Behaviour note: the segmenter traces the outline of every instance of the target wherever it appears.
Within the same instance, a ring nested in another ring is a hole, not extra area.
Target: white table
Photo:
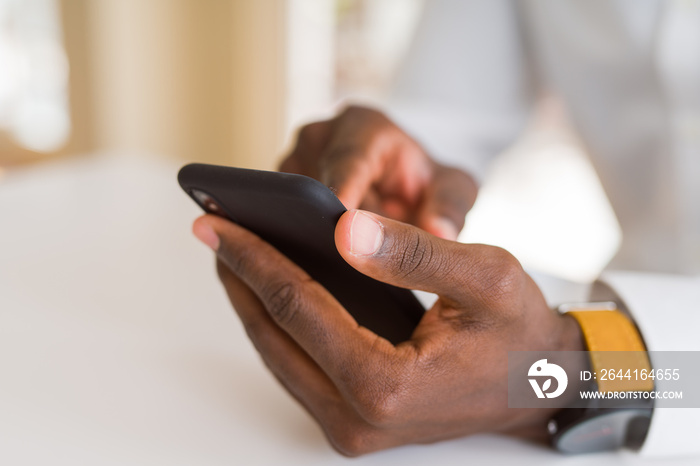
[[[350,462],[331,450],[318,427],[265,370],[234,315],[215,275],[212,255],[190,235],[190,224],[199,211],[175,183],[176,166],[155,162],[94,157],[13,170],[0,177],[0,465],[41,464],[198,464],[279,464],[330,465]],[[666,461],[643,461],[630,452],[566,458],[545,448],[497,436],[479,436],[430,446],[409,446],[352,460],[352,465],[463,464],[575,465],[670,464]],[[699,464],[699,459],[684,459],[673,464]]]

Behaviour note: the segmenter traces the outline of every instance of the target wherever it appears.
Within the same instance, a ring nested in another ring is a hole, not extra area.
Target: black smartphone
[[[378,281],[363,274],[348,265],[336,249],[334,235],[336,223],[346,209],[332,191],[319,181],[303,175],[200,164],[188,164],[179,171],[178,180],[181,186],[206,212],[222,216],[252,231],[288,257],[328,290],[360,324],[395,344],[408,340],[425,312],[424,308],[411,291]]]

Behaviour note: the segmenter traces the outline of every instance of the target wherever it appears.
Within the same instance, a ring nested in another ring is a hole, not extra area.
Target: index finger
[[[332,122],[334,129],[320,160],[320,181],[335,190],[337,196],[348,209],[353,209],[358,207],[379,175],[380,171],[379,163],[383,152],[390,151],[396,133],[392,131],[388,121],[384,116],[373,110],[351,106]]]
[[[377,158],[372,154],[373,148],[353,143],[347,143],[340,141],[332,144],[320,162],[320,177],[322,182],[331,188],[347,209],[357,208],[369,191],[371,186],[374,182],[376,168],[373,165],[373,160]]]
[[[296,265],[269,244],[247,230],[224,219],[211,215],[206,215],[196,220],[193,228],[198,237],[215,234],[219,241],[218,246],[214,248],[225,265],[254,291],[263,303],[273,320],[303,348],[329,376],[343,392],[365,378],[361,370],[369,359],[392,354],[395,349],[391,343],[358,324],[327,290]]]
[[[440,166],[435,169],[433,178],[425,193],[418,211],[417,226],[437,236],[451,240],[456,240],[465,222],[465,217],[475,202],[477,190],[476,183],[471,176],[460,170],[450,167]]]

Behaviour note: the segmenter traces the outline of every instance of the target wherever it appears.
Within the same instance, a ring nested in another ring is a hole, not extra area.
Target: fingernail
[[[383,229],[381,224],[371,216],[361,211],[356,211],[353,218],[350,229],[350,252],[359,255],[373,255],[379,248],[383,241]]]
[[[215,251],[219,249],[219,238],[211,227],[205,224],[199,222],[194,224],[193,231],[194,235],[202,242],[209,247]]]
[[[443,217],[434,218],[431,222],[431,233],[432,233],[441,238],[451,240],[456,240],[459,233],[457,229],[453,223],[448,219]]]

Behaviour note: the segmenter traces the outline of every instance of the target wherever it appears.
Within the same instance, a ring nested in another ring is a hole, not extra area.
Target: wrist
[[[648,392],[654,389],[653,381],[617,378],[595,377],[611,367],[619,367],[622,372],[650,370],[650,365],[644,344],[633,322],[612,303],[599,302],[595,303],[581,303],[561,306],[559,310],[567,312],[563,316],[575,321],[584,344],[588,356],[585,360],[591,367],[586,371],[594,377],[579,380],[577,390],[584,392],[596,391],[601,393]],[[638,448],[644,441],[654,403],[652,397],[648,400],[617,396],[608,398],[581,398],[576,400],[576,406],[571,405],[557,413],[548,425],[552,443],[558,450],[568,453],[582,453],[615,449],[621,447]]]
[[[559,351],[586,351],[586,345],[583,333],[579,324],[571,315],[564,314],[560,316],[561,320],[561,327],[560,338],[558,348]]]

